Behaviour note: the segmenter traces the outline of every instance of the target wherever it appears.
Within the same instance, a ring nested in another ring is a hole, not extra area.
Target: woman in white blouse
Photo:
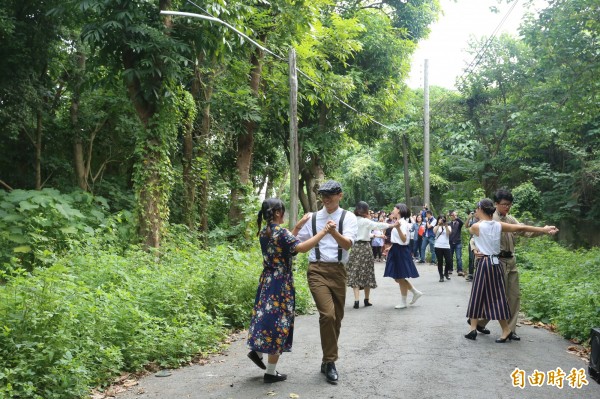
[[[357,227],[358,231],[356,240],[349,255],[349,260],[347,264],[347,286],[352,287],[354,292],[354,309],[359,309],[359,291],[364,288],[364,306],[372,306],[369,300],[370,290],[377,287],[374,271],[374,259],[371,247],[371,231],[378,229],[386,229],[396,225],[380,222],[375,222],[369,218],[369,205],[363,201],[359,201],[356,206],[354,212],[357,217]]]

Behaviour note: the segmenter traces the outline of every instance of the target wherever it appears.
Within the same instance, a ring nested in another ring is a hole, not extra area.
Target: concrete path
[[[410,398],[427,399],[454,398],[469,399],[498,398],[600,398],[600,385],[587,376],[587,363],[566,350],[571,344],[556,334],[529,326],[520,326],[517,332],[522,338],[521,342],[494,343],[502,332],[497,322],[490,322],[491,335],[478,335],[476,342],[463,337],[469,330],[465,315],[471,284],[454,274],[451,281],[438,283],[437,267],[428,264],[417,265],[421,278],[413,280],[414,285],[426,294],[415,304],[407,309],[397,310],[393,307],[401,301],[398,285],[388,278],[382,278],[384,265],[377,262],[376,271],[379,287],[371,293],[372,307],[353,310],[353,293],[348,290],[340,344],[340,358],[336,364],[340,377],[339,385],[329,385],[320,371],[321,353],[317,313],[296,318],[293,352],[282,354],[277,370],[288,375],[288,381],[274,384],[263,384],[263,372],[246,357],[245,334],[240,334],[225,354],[214,358],[209,364],[192,366],[173,371],[172,376],[160,378],[153,375],[144,378],[127,392],[118,395],[117,399],[252,398]],[[547,372],[554,372],[560,367],[567,376],[574,369],[584,369],[588,385],[573,389],[565,378],[563,389],[547,384]],[[542,386],[533,386],[527,381],[524,388],[514,387],[511,374],[517,368],[523,371],[526,379],[536,371],[543,372],[546,378]]]

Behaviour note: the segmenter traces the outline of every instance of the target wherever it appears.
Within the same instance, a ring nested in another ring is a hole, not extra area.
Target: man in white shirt
[[[310,220],[303,226],[297,236],[299,240],[303,242],[312,237],[315,231],[319,231],[324,228],[326,224],[335,224],[336,228],[330,231],[309,254],[309,265],[307,273],[308,284],[319,312],[320,333],[323,355],[321,367],[321,372],[325,374],[328,382],[336,384],[338,380],[338,374],[334,363],[338,358],[338,340],[344,312],[347,279],[345,265],[348,261],[349,256],[348,252],[356,239],[357,233],[357,220],[354,214],[343,209],[339,205],[343,195],[341,185],[336,181],[331,180],[326,182],[319,188],[318,193],[323,204],[323,208],[311,216]]]

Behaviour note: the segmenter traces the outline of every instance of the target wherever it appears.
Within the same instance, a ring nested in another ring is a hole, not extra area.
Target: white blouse
[[[357,241],[370,241],[371,237],[371,230],[382,229],[386,230],[389,226],[388,223],[380,222],[376,222],[370,219],[358,216],[357,217],[357,230],[358,228],[357,237]]]
[[[400,228],[403,233],[404,234],[406,239],[402,241],[399,234],[397,230],[397,228],[393,228],[392,231],[391,238],[391,242],[394,243],[401,245],[408,245],[410,241],[409,231],[410,229],[410,225],[408,221],[406,219],[402,218],[401,220],[400,218]]]

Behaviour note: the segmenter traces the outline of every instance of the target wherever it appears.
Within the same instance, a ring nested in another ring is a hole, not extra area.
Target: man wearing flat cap
[[[310,220],[302,227],[297,236],[300,241],[305,241],[329,224],[334,223],[336,228],[323,238],[309,253],[309,265],[307,273],[308,284],[320,315],[319,319],[321,343],[323,354],[321,369],[329,383],[336,384],[338,380],[338,374],[334,363],[338,358],[338,340],[344,312],[347,279],[345,265],[348,261],[349,256],[348,252],[356,239],[357,233],[357,220],[354,214],[343,209],[338,205],[343,197],[341,184],[330,179],[318,188],[318,194],[323,204],[323,208],[319,211],[312,214]]]

